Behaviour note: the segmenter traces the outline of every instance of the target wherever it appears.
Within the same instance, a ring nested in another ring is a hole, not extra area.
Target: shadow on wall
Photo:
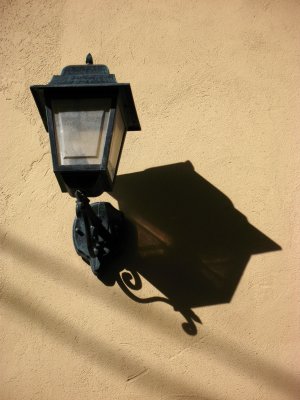
[[[93,337],[86,327],[78,325],[78,314],[76,306],[73,310],[75,324],[70,321],[69,314],[64,314],[64,306],[59,302],[50,303],[47,308],[47,298],[41,302],[40,297],[23,290],[19,287],[11,285],[7,280],[2,290],[0,298],[2,306],[11,310],[11,315],[19,314],[26,317],[30,327],[34,324],[40,328],[44,335],[52,335],[56,340],[77,353],[84,355],[104,368],[112,371],[124,382],[124,370],[133,372],[147,365],[147,360],[141,364],[135,355],[115,345],[111,340],[106,340],[98,331]],[[98,300],[100,305],[105,304],[118,309],[123,313],[127,313],[133,324],[137,326],[140,322],[138,313],[134,312],[122,301],[111,302],[92,279],[87,283],[79,273],[71,273],[73,266],[67,262],[62,263],[60,259],[43,251],[41,246],[36,247],[34,239],[28,241],[28,234],[24,242],[20,237],[16,237],[14,231],[7,233],[0,229],[0,251],[10,256],[20,268],[19,272],[26,278],[27,267],[35,272],[34,276],[40,277],[47,277],[57,285],[58,290],[71,289],[71,293],[82,296],[84,302],[89,296],[94,300]],[[300,390],[300,383],[296,374],[292,374],[287,367],[282,369],[276,361],[262,358],[259,351],[249,348],[246,342],[236,341],[228,337],[221,332],[206,330],[205,340],[201,340],[194,348],[200,351],[216,356],[221,363],[225,362],[231,369],[236,369],[239,375],[241,371],[258,385],[275,388],[296,399]],[[160,382],[163,376],[163,388],[165,392],[174,393],[187,393],[185,397],[192,397],[204,400],[216,400],[220,398],[203,392],[204,388],[196,388],[190,380],[187,384],[183,373],[181,377],[172,375],[172,368],[166,375],[151,365],[148,373],[135,380],[135,384],[147,392],[161,393],[161,385],[153,385],[153,382]],[[162,328],[169,327],[170,320],[167,315],[156,327],[165,339],[171,330]],[[147,312],[149,318],[144,321],[152,329],[157,319],[150,308]],[[187,346],[182,336],[172,334],[177,346]],[[193,383],[202,385],[200,381]]]
[[[115,266],[98,278],[108,285],[117,281],[123,291],[132,299],[141,303],[160,301],[168,303],[183,315],[186,321],[182,326],[186,333],[193,335],[197,334],[196,322],[201,322],[191,308],[230,302],[251,255],[270,251],[281,250],[280,246],[250,224],[245,216],[235,209],[232,203],[224,194],[195,172],[191,162],[185,162],[153,168],[141,172],[123,175],[117,178],[113,195],[128,220],[127,238],[122,255]],[[140,297],[137,292],[142,290],[142,276],[164,295],[147,298]]]

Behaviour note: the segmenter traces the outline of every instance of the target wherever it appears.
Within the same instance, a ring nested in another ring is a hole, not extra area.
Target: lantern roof
[[[87,89],[92,89],[99,92],[99,94],[106,93],[107,96],[117,91],[119,93],[124,115],[124,120],[127,131],[137,131],[141,130],[132,94],[131,88],[129,83],[118,83],[114,74],[110,74],[108,67],[105,65],[93,65],[91,56],[87,55],[87,65],[72,65],[64,67],[60,75],[54,75],[49,83],[45,85],[34,85],[30,87],[32,93],[44,124],[46,130],[48,131],[46,112],[46,93],[54,90],[58,91],[62,94],[64,90],[71,89],[85,89],[85,94]]]

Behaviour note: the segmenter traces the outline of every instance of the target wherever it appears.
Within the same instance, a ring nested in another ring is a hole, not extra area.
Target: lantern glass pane
[[[72,165],[101,164],[103,156],[105,142],[107,134],[109,118],[110,114],[111,100],[107,98],[86,98],[84,99],[57,99],[52,101],[52,107],[54,118],[55,131],[58,160],[59,165]]]
[[[122,147],[123,140],[125,133],[125,127],[121,112],[119,108],[116,109],[116,115],[114,123],[112,139],[110,149],[108,161],[108,171],[111,179],[113,182],[115,176]]]

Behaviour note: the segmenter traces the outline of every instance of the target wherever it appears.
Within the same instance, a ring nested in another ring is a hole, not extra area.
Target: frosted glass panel
[[[111,178],[113,180],[115,175],[120,152],[123,139],[125,132],[125,128],[123,120],[121,113],[119,109],[117,109],[115,120],[114,124],[113,133],[108,162],[108,171]]]
[[[105,140],[107,133],[111,102],[110,99],[58,99],[52,101],[52,106],[54,117],[56,140],[58,155],[58,161],[60,165],[73,165],[96,164],[101,164],[104,148]]]

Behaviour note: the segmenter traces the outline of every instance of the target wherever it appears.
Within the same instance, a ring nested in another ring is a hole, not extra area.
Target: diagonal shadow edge
[[[288,372],[277,368],[274,364],[260,358],[257,359],[253,354],[246,352],[240,360],[236,358],[238,353],[243,353],[246,351],[244,347],[239,348],[239,344],[234,342],[224,342],[223,335],[215,336],[212,331],[206,338],[210,341],[205,343],[205,347],[201,345],[201,349],[208,351],[213,351],[214,354],[220,354],[225,362],[237,367],[239,371],[241,367],[252,375],[256,371],[258,376],[273,384],[280,389],[285,391],[298,393],[300,384],[296,377],[291,376]],[[60,283],[62,276],[72,288],[73,284],[76,289],[80,289],[79,280],[75,279],[77,275],[71,275],[67,273],[64,265],[56,271],[50,267],[61,262],[55,258],[51,261],[51,257],[37,251],[31,246],[13,238],[8,237],[9,241],[5,240],[6,245],[10,246],[5,250],[11,250],[13,254],[17,254],[20,260],[25,258],[17,253],[19,246],[22,253],[30,255],[34,254],[34,258],[30,257],[30,267],[34,267],[35,270],[54,278],[58,278]],[[14,296],[12,300],[4,293],[2,293],[2,301],[10,304],[19,311],[26,314],[35,303],[35,301],[31,301],[28,305],[25,297],[21,295],[20,299]],[[39,323],[44,327],[54,319],[48,318],[48,312],[44,315],[43,313],[34,311],[34,316],[43,318]],[[52,329],[46,331],[57,335],[56,327],[61,325],[55,323],[55,331]],[[123,307],[123,302],[119,302],[117,307],[122,307],[123,311],[129,310]],[[9,287],[8,291],[12,293],[16,292],[15,288]],[[90,288],[86,293],[90,295],[94,295]],[[72,342],[66,338],[66,343],[70,346]],[[25,301],[27,303],[23,306],[20,304]],[[162,327],[161,323],[165,323],[162,319],[159,327]],[[2,231],[2,238],[6,236]],[[105,297],[102,297],[102,301],[105,301]],[[62,332],[68,332],[67,328]],[[214,349],[219,348],[218,353]],[[138,317],[134,313],[133,317]],[[7,292],[7,283],[5,286]],[[37,263],[36,267],[33,263]],[[80,332],[76,331],[81,336]],[[49,259],[51,262],[49,266]],[[87,288],[85,286],[81,289]],[[99,291],[96,292],[100,295]]]
[[[52,312],[40,306],[37,308],[34,300],[24,293],[18,292],[12,285],[6,285],[6,292],[1,301],[18,313],[28,318],[35,323],[49,335],[56,337],[59,341],[100,364],[104,364],[107,369],[107,364],[113,369],[122,374],[123,370],[120,361],[120,348],[118,351],[108,350],[108,346],[97,338],[80,330],[71,323],[61,319]],[[215,354],[220,354],[220,359],[222,359],[240,372],[242,367],[253,379],[253,373],[258,379],[263,379],[268,382],[281,391],[294,395],[299,393],[300,387],[300,382],[297,376],[293,375],[281,368],[279,368],[272,363],[259,358],[242,347],[237,342],[231,341],[224,341],[223,336],[216,336],[214,332],[210,332],[204,343],[203,341],[194,347],[201,350]],[[174,389],[196,395],[200,394],[198,390],[192,389],[184,382],[172,379],[168,377],[164,381],[164,386],[170,391]],[[136,362],[130,356],[123,354],[127,367],[134,368]],[[149,385],[147,377],[142,379],[141,385],[149,390],[152,385],[153,380],[150,376]],[[150,374],[155,376],[159,382],[160,376],[159,371],[151,369]],[[204,400],[211,399],[210,395],[205,394]],[[241,353],[241,359],[236,357]],[[79,342],[73,340],[79,338]],[[59,331],[56,327],[61,327]],[[219,347],[219,352],[215,352]],[[244,361],[246,356],[247,362]]]
[[[93,362],[115,372],[122,378],[125,372],[129,368],[133,370],[139,367],[137,359],[126,353],[112,344],[86,333],[80,330],[70,322],[65,321],[50,311],[34,305],[34,301],[23,294],[18,295],[16,289],[11,286],[6,296],[1,299],[7,306],[27,317],[30,321],[34,320],[37,326],[49,335],[53,336],[68,347],[85,356]],[[173,379],[170,375],[164,377],[164,386],[170,392],[174,391],[179,393],[184,392],[194,396],[200,396],[205,400],[211,400],[216,399],[202,389],[191,388],[183,379]],[[157,387],[153,384],[153,379],[158,382],[161,378],[160,372],[152,366],[148,366],[144,360],[143,364],[150,373],[150,377],[146,375],[141,379],[135,380],[135,384],[145,389],[150,393],[156,393]],[[78,337],[78,342],[73,340]]]
[[[40,249],[37,251],[32,245],[24,242],[21,238],[17,238],[0,229],[0,246],[2,253],[6,253],[11,255],[21,263],[22,267],[28,267],[44,275],[58,283],[63,287],[66,286],[94,299],[99,300],[101,299],[101,303],[105,302],[111,306],[110,300],[103,296],[97,284],[91,284],[87,287],[84,282],[77,273],[73,270],[71,264],[62,263],[62,261],[53,255],[50,256]],[[157,315],[154,310],[149,309],[147,313],[147,319],[143,322],[152,325],[157,325],[164,334],[169,334],[169,328],[172,320],[164,318],[158,322]],[[119,300],[118,305],[118,309],[127,313],[133,318],[137,317],[134,308],[128,308],[129,304]],[[82,266],[86,269],[86,263]],[[147,299],[146,301],[140,303],[148,303]]]

